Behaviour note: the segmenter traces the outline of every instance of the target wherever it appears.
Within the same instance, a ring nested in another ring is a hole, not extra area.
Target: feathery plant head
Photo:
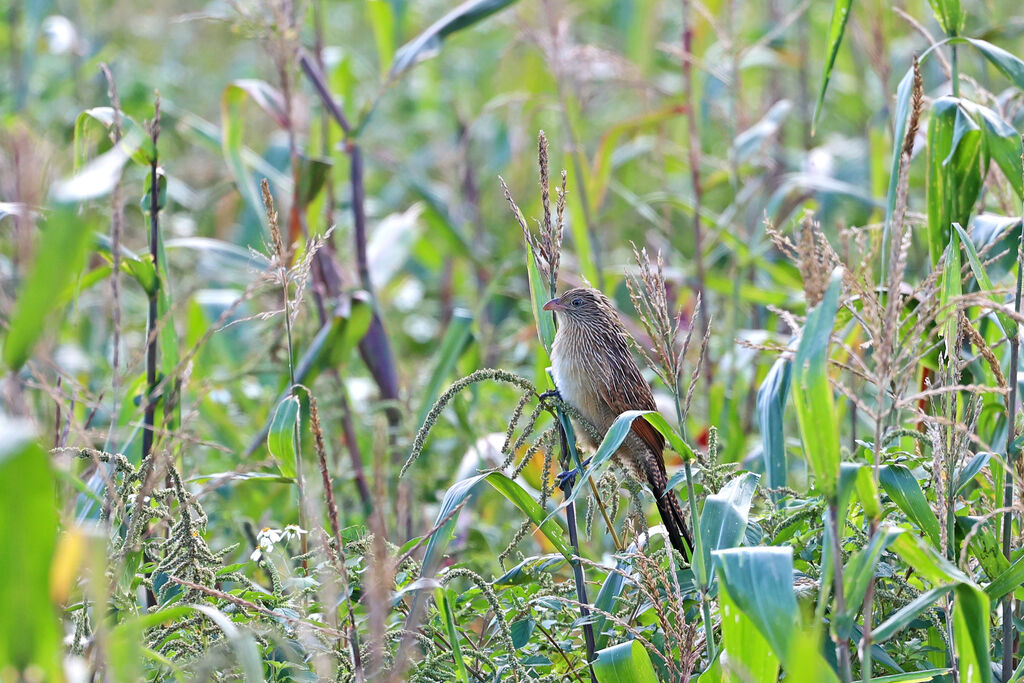
[[[682,315],[681,308],[673,311],[669,302],[668,288],[664,275],[664,264],[660,252],[653,260],[645,248],[639,249],[631,242],[638,272],[627,277],[626,282],[631,300],[651,341],[653,356],[641,344],[634,344],[649,365],[673,394],[677,403],[677,416],[681,424],[688,411],[691,399],[706,355],[711,329],[710,319],[704,337],[684,400],[682,393],[682,374],[685,358],[691,342],[694,325],[688,325],[680,345],[679,337]],[[699,319],[703,303],[698,293],[690,320]]]
[[[542,218],[538,220],[539,234],[535,235],[529,228],[523,216],[503,178],[499,177],[504,194],[521,228],[525,239],[536,259],[538,268],[548,284],[550,294],[553,298],[556,293],[565,218],[567,172],[562,169],[560,186],[557,191],[554,221],[551,213],[548,144],[545,132],[541,130],[538,136],[538,159],[542,207]]]

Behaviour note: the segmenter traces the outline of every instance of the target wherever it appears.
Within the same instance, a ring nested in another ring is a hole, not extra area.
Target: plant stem
[[[839,538],[838,509],[837,502],[829,502],[829,522],[831,526],[833,563],[833,587],[835,594],[835,613],[841,614],[846,611],[843,582],[841,550]],[[840,669],[840,678],[843,683],[849,683],[852,679],[852,672],[849,646],[845,639],[840,638],[836,634],[835,639],[836,651]]]
[[[1006,470],[1004,475],[1003,498],[1003,507],[1007,509],[1002,518],[1002,551],[1005,558],[1010,559],[1011,549],[1012,515],[1010,511],[1013,501],[1013,485],[1012,470],[1014,458],[1012,450],[1016,434],[1017,392],[1019,365],[1019,326],[1015,326],[1013,333],[1008,340],[1010,347],[1009,369],[1007,375],[1010,379],[1009,394],[1007,398],[1007,423]],[[1002,630],[1002,679],[1008,680],[1013,670],[1014,642],[1014,628],[1011,616],[1013,599],[1011,591],[1002,601],[1002,613],[1003,617]],[[1022,275],[1024,275],[1024,223],[1022,225],[1017,254],[1017,272],[1014,305],[1014,311],[1019,314],[1021,310],[1022,290]]]
[[[694,544],[693,552],[690,561],[694,565],[700,594],[705,633],[705,641],[709,668],[714,661],[716,654],[716,645],[714,639],[713,623],[710,610],[709,579],[704,561],[703,544],[700,528],[700,518],[697,508],[696,498],[692,475],[691,462],[687,459],[684,463],[688,498],[691,515],[691,522]]]
[[[142,458],[148,457],[153,447],[156,404],[155,392],[157,381],[157,326],[159,288],[167,284],[159,282],[159,167],[157,151],[157,144],[160,132],[159,96],[157,96],[154,119],[150,126],[150,134],[153,145],[153,157],[150,163],[150,202],[149,206],[150,222],[149,244],[153,270],[157,274],[158,284],[149,295],[146,344],[146,373],[147,391],[142,440]]]
[[[684,100],[690,104],[686,110],[688,145],[690,172],[694,206],[693,218],[694,257],[696,272],[696,293],[702,302],[706,301],[705,292],[705,270],[703,258],[703,238],[701,221],[702,189],[700,174],[700,140],[693,88],[692,61],[693,28],[691,19],[690,0],[682,0],[682,69],[684,80]],[[703,337],[709,323],[705,307],[702,305],[699,323],[699,333]],[[705,370],[706,376],[710,381],[711,375],[710,363]]]
[[[576,587],[577,598],[580,603],[580,615],[585,621],[590,614],[588,597],[586,591],[584,569],[578,558],[580,554],[574,503],[570,503],[566,508],[566,520],[570,541],[577,557],[573,559],[572,565]],[[560,458],[563,469],[568,469],[573,459],[570,454],[569,437],[566,426],[568,422],[563,413],[559,422],[559,433],[561,452]],[[592,624],[588,621],[583,626],[588,664],[595,660],[595,641]],[[572,487],[567,479],[563,488],[563,493],[567,493]],[[596,683],[596,677],[591,666],[590,673],[592,682]],[[567,428],[571,432],[571,425]]]
[[[958,56],[958,51],[957,46],[954,42],[951,46],[951,70],[952,92],[953,96],[959,98],[960,94],[959,79]]]

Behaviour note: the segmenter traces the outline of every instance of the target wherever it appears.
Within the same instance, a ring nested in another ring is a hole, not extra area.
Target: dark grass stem
[[[146,368],[147,396],[144,417],[142,448],[143,458],[149,457],[153,447],[156,404],[157,366],[157,348],[158,288],[153,288],[148,297]],[[159,274],[159,214],[160,210],[158,140],[160,133],[160,100],[158,92],[156,96],[154,118],[149,127],[149,131],[153,146],[153,155],[150,165],[150,196],[149,213],[150,223],[149,240],[150,254],[154,271]]]
[[[698,107],[689,105],[686,109],[688,148],[690,173],[693,196],[693,223],[694,257],[696,273],[696,293],[703,302],[705,299],[706,279],[703,255],[703,238],[701,216],[703,190],[700,174],[701,137],[698,127]],[[684,81],[684,97],[686,102],[694,103],[693,82],[693,26],[690,0],[682,0],[682,69]],[[709,324],[705,310],[702,308],[699,324],[700,335],[705,334]],[[709,388],[711,377],[711,367],[708,363],[705,371]]]
[[[1010,351],[1009,366],[1007,376],[1011,378],[1007,400],[1007,436],[1006,453],[1007,467],[1004,474],[1003,495],[1003,507],[1007,510],[1002,517],[1001,541],[1003,556],[1009,560],[1011,553],[1013,488],[1012,470],[1016,459],[1012,451],[1016,433],[1017,397],[1017,380],[1019,369],[1019,325],[1015,325],[1012,335],[1007,335]],[[1012,617],[1013,593],[1009,592],[1002,602],[1002,678],[1007,681],[1013,672],[1014,646],[1014,629]],[[1022,276],[1024,276],[1024,222],[1023,220],[1017,253],[1017,270],[1014,303],[1014,311],[1018,316],[1021,312],[1022,292]],[[954,60],[956,54],[954,45]],[[954,65],[954,77],[956,72]]]

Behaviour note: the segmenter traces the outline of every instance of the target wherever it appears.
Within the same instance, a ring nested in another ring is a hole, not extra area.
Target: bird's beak
[[[553,311],[566,310],[566,306],[557,299],[552,299],[545,303],[542,309],[546,311]]]

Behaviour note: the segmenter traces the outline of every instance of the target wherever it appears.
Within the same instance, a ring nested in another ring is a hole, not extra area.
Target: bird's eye
[[[582,306],[583,302],[584,301],[580,298],[576,298],[572,300],[571,305],[574,307],[578,307]]]

